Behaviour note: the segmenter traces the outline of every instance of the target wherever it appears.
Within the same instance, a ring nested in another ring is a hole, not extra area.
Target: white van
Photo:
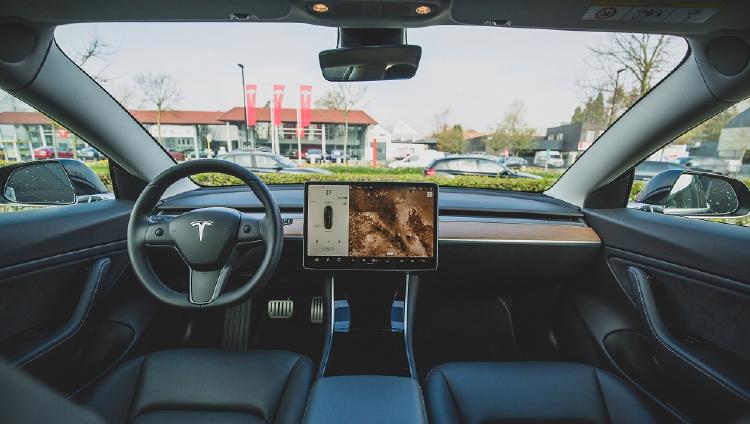
[[[545,151],[536,151],[533,162],[534,166],[540,167],[544,167],[545,165],[549,167],[563,167],[564,163],[563,159],[559,151]]]
[[[425,150],[423,151],[417,152],[401,160],[389,163],[388,167],[392,169],[401,168],[424,168],[435,159],[444,158],[446,153],[434,150]]]

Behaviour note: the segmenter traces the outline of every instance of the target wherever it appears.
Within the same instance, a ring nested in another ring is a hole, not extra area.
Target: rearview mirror
[[[76,196],[69,176],[65,169],[58,161],[38,161],[6,166],[0,169],[0,182],[3,188],[2,193],[3,200],[7,202],[31,205],[64,205],[76,203]]]
[[[724,218],[744,217],[750,214],[750,189],[741,181],[721,175],[691,171],[675,170],[665,171],[657,175],[650,180],[636,198],[636,208],[653,211],[671,215],[701,218],[711,217]]]
[[[387,80],[409,79],[413,77],[417,70],[421,56],[421,47],[413,45],[386,45],[382,46],[369,46],[326,50],[319,53],[319,61],[324,78],[329,81],[338,82],[345,82]]]

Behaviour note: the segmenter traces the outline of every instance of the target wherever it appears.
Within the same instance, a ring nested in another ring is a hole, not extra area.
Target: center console
[[[342,422],[426,422],[415,366],[411,338],[419,279],[417,271],[435,270],[437,266],[438,190],[436,184],[414,183],[307,183],[305,187],[304,268],[326,271],[325,318],[326,334],[318,379],[311,394],[305,419],[305,423]],[[365,272],[361,271],[393,271],[389,272]]]
[[[329,377],[317,380],[311,392],[304,418],[304,424],[345,423],[357,423],[361,424],[374,423],[426,423],[427,419],[423,406],[422,397],[419,386],[416,380],[404,377],[374,376],[356,376]]]

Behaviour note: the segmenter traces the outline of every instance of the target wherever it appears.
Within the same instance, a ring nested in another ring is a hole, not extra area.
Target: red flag
[[[284,85],[275,84],[273,87],[273,99],[274,117],[273,124],[279,126],[282,122],[282,105],[284,93]]]
[[[246,109],[246,122],[248,126],[254,126],[257,120],[256,117],[256,108],[255,106],[256,102],[257,86],[254,84],[247,84],[245,87]]]
[[[300,121],[299,126],[303,128],[308,127],[311,122],[311,93],[312,87],[309,85],[300,85]]]

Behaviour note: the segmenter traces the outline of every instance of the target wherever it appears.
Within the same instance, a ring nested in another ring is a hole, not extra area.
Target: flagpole
[[[305,130],[301,125],[301,103],[297,109],[297,129],[296,127],[297,143],[298,148],[297,151],[297,155],[298,163],[301,163],[302,158],[301,151],[301,132]],[[300,99],[301,101],[301,94]]]
[[[271,152],[276,154],[276,114],[274,113],[276,109],[276,89],[273,92],[273,98],[274,100],[271,104]]]

